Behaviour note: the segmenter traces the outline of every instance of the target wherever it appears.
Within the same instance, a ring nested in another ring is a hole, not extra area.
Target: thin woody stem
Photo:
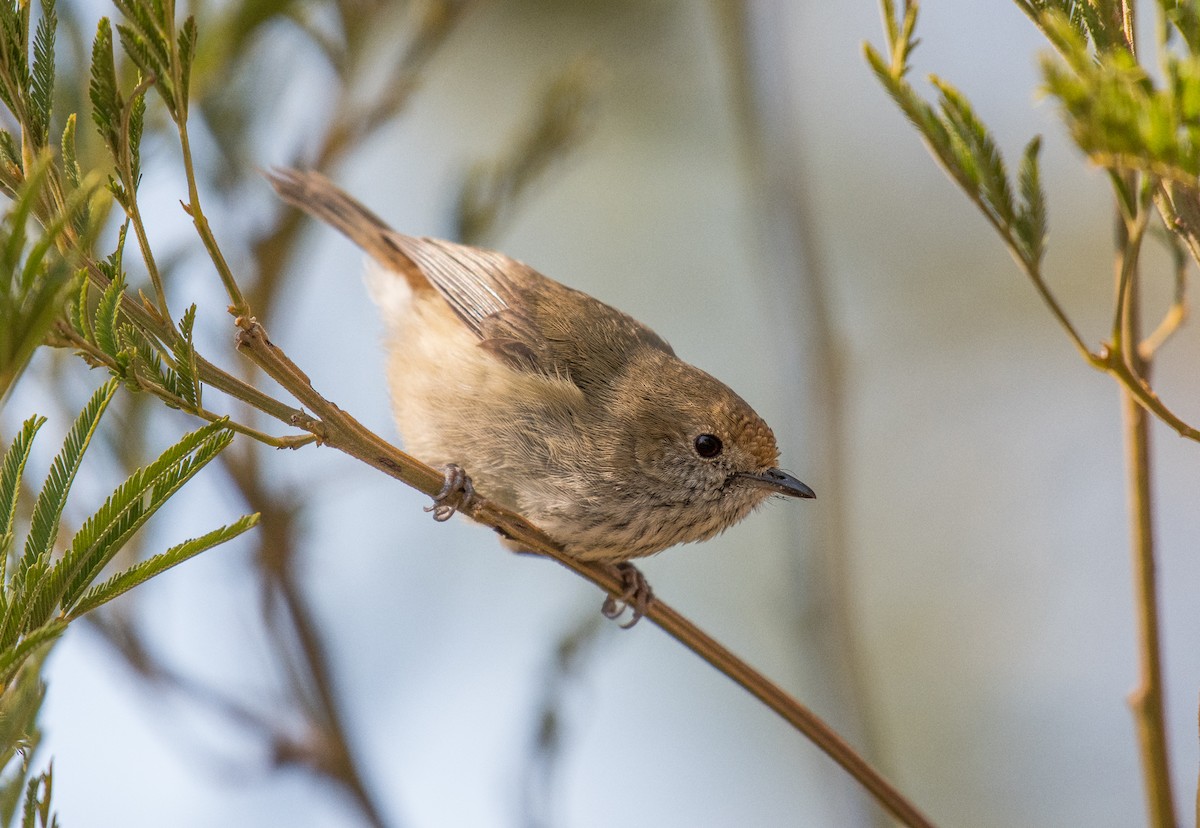
[[[231,304],[230,312],[236,316],[248,313],[248,306],[228,264],[213,234],[201,206],[186,122],[183,118],[178,123],[178,132],[186,175],[189,198],[185,210],[192,219],[196,230],[203,243],[229,297]]]
[[[163,281],[149,242],[148,236],[136,196],[138,182],[133,168],[132,147],[128,137],[133,110],[140,98],[153,86],[155,79],[153,75],[149,75],[133,90],[122,112],[121,172],[128,205],[126,212],[133,226],[140,250],[154,293],[158,311],[168,325],[173,325],[167,302]]]
[[[1200,441],[1200,431],[1182,420],[1164,405],[1143,377],[1128,364],[1123,353],[1113,349],[1101,356],[1096,366],[1118,380],[1125,392],[1132,396],[1143,408],[1152,413],[1181,436],[1193,440]]]
[[[1131,219],[1117,218],[1121,222],[1120,235],[1123,240],[1116,267],[1117,279],[1112,335],[1112,349],[1122,353],[1128,348],[1138,348],[1141,330],[1128,332],[1132,338],[1127,338],[1127,324],[1135,314],[1136,298],[1132,296],[1142,241],[1148,224],[1149,212],[1145,205],[1141,205],[1136,216]]]
[[[844,768],[898,821],[912,828],[930,828],[934,824],[818,716],[658,598],[648,606],[644,616],[760,700]],[[251,317],[238,318],[238,349],[300,401],[315,416],[297,418],[294,423],[313,432],[322,443],[350,455],[433,497],[444,484],[444,475],[387,443],[313,389],[308,377],[278,348],[272,344],[261,325]],[[553,559],[600,587],[611,596],[619,597],[625,588],[617,576],[602,564],[577,561],[567,556],[554,541],[523,517],[479,496],[463,507],[463,512],[477,521],[491,527],[524,549]]]
[[[1165,405],[1149,385],[1144,377],[1127,362],[1123,347],[1103,347],[1099,354],[1091,351],[1071,323],[1042,278],[1039,268],[1023,260],[1014,249],[1013,254],[1021,268],[1029,277],[1086,362],[1093,367],[1112,376],[1137,403],[1185,438],[1200,442],[1200,430],[1183,420]]]
[[[289,423],[303,412],[279,401],[250,384],[231,375],[197,353],[196,357],[197,373],[202,382],[269,415],[282,422]],[[164,318],[156,307],[143,305],[127,296],[120,303],[119,311],[123,320],[156,337],[169,346],[177,342],[181,337],[169,320]],[[102,291],[109,286],[110,280],[80,246],[80,240],[73,234],[65,234],[60,246],[65,255],[77,257],[86,271],[89,282]]]
[[[168,405],[211,423],[221,421],[229,429],[270,447],[295,449],[316,442],[317,438],[311,434],[286,435],[278,437],[266,433],[225,416],[208,410],[202,406],[193,404],[135,370],[130,372],[129,380],[135,383],[140,391],[153,395]],[[85,339],[65,322],[60,322],[51,333],[48,343],[55,346],[73,348],[90,364],[103,366],[115,373],[121,371],[117,361]]]
[[[1128,697],[1137,728],[1149,822],[1154,828],[1173,828],[1177,824],[1171,784],[1166,730],[1161,655],[1161,645],[1153,526],[1149,421],[1146,409],[1128,388],[1122,394],[1123,419],[1125,427],[1134,579],[1138,635],[1139,683]],[[1116,226],[1116,326],[1112,356],[1144,382],[1151,367],[1137,351],[1141,336],[1138,264],[1142,234],[1149,205],[1145,204],[1132,222],[1118,215]],[[1129,354],[1122,354],[1121,343],[1128,343]]]
[[[1177,825],[1171,783],[1165,718],[1156,568],[1152,519],[1152,495],[1150,473],[1149,420],[1146,410],[1126,391],[1121,397],[1125,427],[1137,623],[1139,674],[1138,684],[1127,698],[1136,722],[1150,825],[1156,828],[1173,828]]]

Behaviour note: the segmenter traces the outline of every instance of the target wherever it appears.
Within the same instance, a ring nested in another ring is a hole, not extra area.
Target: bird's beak
[[[745,482],[768,489],[773,492],[793,497],[806,498],[816,498],[815,493],[811,488],[793,476],[776,468],[773,468],[763,472],[753,473],[741,473],[736,476]]]

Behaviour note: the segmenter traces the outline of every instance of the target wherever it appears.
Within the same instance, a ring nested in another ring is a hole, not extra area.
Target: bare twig
[[[1135,595],[1139,648],[1139,682],[1128,698],[1137,728],[1150,824],[1156,828],[1173,828],[1177,825],[1172,792],[1166,733],[1152,508],[1150,435],[1147,410],[1127,389],[1122,395],[1126,442]],[[1116,220],[1116,307],[1118,311],[1116,344],[1129,343],[1128,367],[1145,382],[1151,366],[1139,355],[1137,345],[1141,341],[1140,320],[1140,287],[1138,272],[1141,232],[1144,228],[1148,205],[1142,205],[1140,219],[1132,222],[1119,215]]]
[[[596,67],[582,57],[570,64],[548,85],[520,133],[504,154],[490,162],[477,163],[470,171],[459,195],[456,213],[457,235],[461,241],[470,244],[479,244],[494,233],[499,222],[532,184],[541,178],[550,165],[577,146],[586,134],[596,107],[595,75]]]
[[[1189,238],[1186,229],[1180,228],[1178,233],[1174,232],[1172,227],[1168,226],[1164,234],[1172,256],[1173,284],[1173,293],[1172,300],[1167,310],[1154,330],[1142,340],[1138,347],[1138,354],[1143,362],[1149,362],[1163,345],[1170,340],[1186,321],[1188,316],[1187,289],[1188,257],[1184,249],[1184,243],[1179,237]],[[1165,199],[1156,198],[1156,203]]]

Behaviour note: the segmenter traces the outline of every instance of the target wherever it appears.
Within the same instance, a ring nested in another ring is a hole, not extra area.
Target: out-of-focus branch
[[[755,19],[746,0],[714,0],[725,53],[730,95],[748,186],[754,200],[756,239],[762,265],[774,282],[769,292],[793,297],[787,312],[799,320],[796,350],[802,353],[807,370],[802,395],[810,429],[822,436],[807,446],[816,453],[822,489],[822,520],[809,535],[817,542],[802,577],[814,611],[800,622],[816,617],[816,643],[823,662],[819,669],[868,756],[879,762],[882,750],[858,634],[851,568],[855,557],[848,541],[848,497],[845,423],[848,415],[839,342],[828,299],[827,274],[796,148],[802,141],[790,113],[804,111],[793,98],[788,72],[779,60],[784,51],[763,32],[791,29]],[[764,16],[779,12],[761,7]]]
[[[603,641],[610,641],[614,628],[599,614],[591,613],[571,626],[559,641],[544,679],[541,699],[536,707],[537,719],[534,742],[523,773],[522,816],[526,828],[549,828],[559,823],[552,816],[554,783],[560,757],[564,747],[564,710],[570,689]]]
[[[575,148],[588,133],[596,107],[595,76],[598,70],[589,60],[577,59],[548,85],[531,116],[525,120],[520,134],[505,153],[494,161],[476,164],[469,173],[460,194],[457,209],[457,237],[467,244],[479,244],[496,231],[498,224],[528,190],[553,163]]]

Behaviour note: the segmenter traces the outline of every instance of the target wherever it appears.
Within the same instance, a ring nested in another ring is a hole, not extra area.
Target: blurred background
[[[1119,403],[1114,383],[1085,366],[980,216],[946,179],[866,68],[860,45],[883,39],[874,3],[496,0],[474,3],[310,3],[264,12],[260,3],[201,8],[201,71],[244,51],[230,71],[210,70],[195,127],[211,222],[270,332],[328,398],[392,439],[379,324],[360,281],[360,253],[331,230],[287,216],[253,168],[317,163],[404,233],[473,238],[645,320],[685,358],[734,386],[776,429],[785,466],[817,491],[817,501],[772,503],[720,538],[644,562],[655,591],[838,727],[940,825],[1136,826],[1145,813],[1132,721],[1124,699],[1137,677]],[[154,551],[249,509],[264,511],[263,527],[156,580],[94,626],[74,628],[53,653],[43,723],[63,825],[521,826],[882,825],[878,812],[828,759],[739,689],[646,622],[625,633],[598,618],[601,594],[552,563],[508,554],[489,531],[461,520],[436,525],[422,510],[428,499],[330,450],[275,452],[241,445],[223,472],[210,471],[143,540]],[[1079,327],[1098,343],[1111,312],[1111,211],[1105,181],[1070,152],[1054,110],[1036,96],[1039,35],[1012,3],[925,3],[915,64],[960,86],[1013,158],[1040,131],[1052,230],[1047,273]],[[1178,804],[1189,813],[1198,765],[1200,448],[1153,424],[1169,725]],[[209,357],[240,372],[222,296],[177,204],[183,188],[175,149],[149,144],[144,195],[158,244],[177,253],[169,290],[176,308],[197,301]],[[36,409],[59,431],[99,379],[76,361],[42,353],[4,413],[4,433]],[[1155,388],[1185,419],[1200,420],[1199,333],[1193,324],[1160,354]],[[189,423],[160,409],[127,406],[124,439],[160,449]],[[1166,256],[1153,251],[1146,271],[1152,319],[1170,296]],[[87,32],[107,9],[93,2],[80,11]]]

